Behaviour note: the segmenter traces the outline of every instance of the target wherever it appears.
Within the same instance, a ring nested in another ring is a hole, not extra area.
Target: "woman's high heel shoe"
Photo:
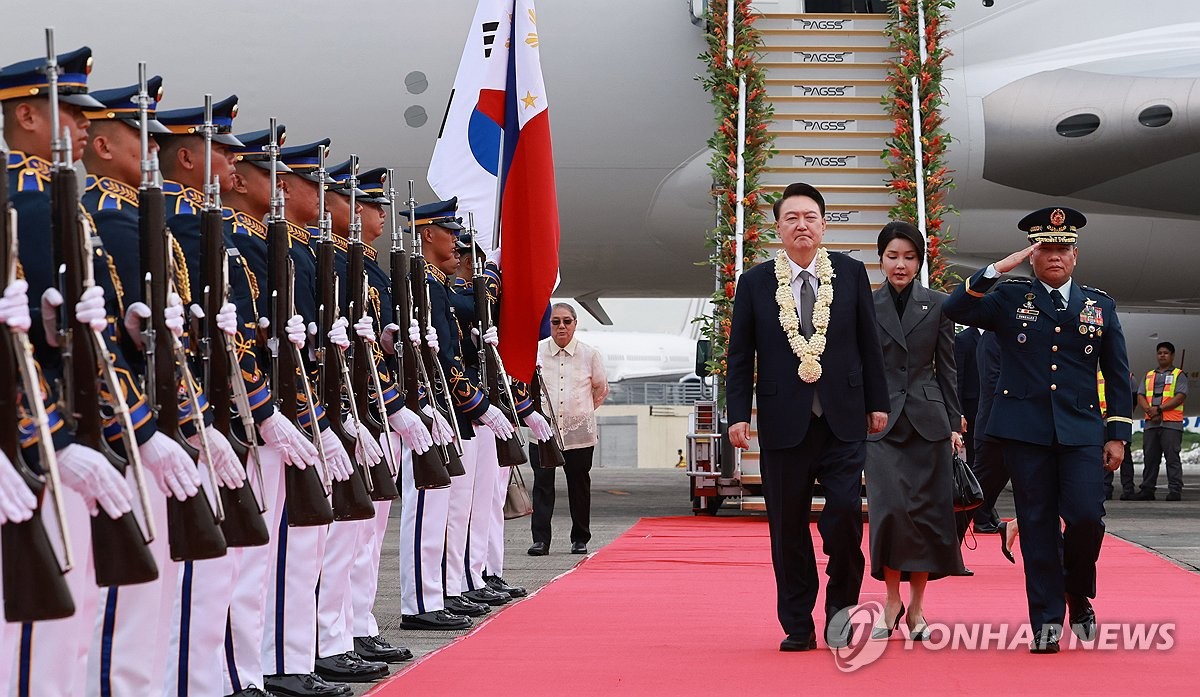
[[[931,632],[923,617],[918,618],[916,628],[909,626],[910,638],[913,641],[921,641],[919,642],[929,641]]]
[[[896,617],[890,627],[877,625],[872,628],[871,640],[883,640],[888,639],[894,630],[898,628],[899,624],[905,613],[905,606],[902,604]]]
[[[1001,521],[998,527],[1001,550],[1006,559],[1015,565],[1015,559],[1011,550],[1011,541],[1009,537],[1009,526],[1011,521]]]

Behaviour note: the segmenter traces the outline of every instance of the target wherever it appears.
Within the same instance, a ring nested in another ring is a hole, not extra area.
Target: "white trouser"
[[[399,557],[401,588],[401,611],[403,615],[413,615],[444,609],[442,566],[447,536],[447,521],[451,488],[422,490],[415,489],[413,478],[413,457],[406,447],[401,480],[402,502]]]
[[[461,458],[465,474],[452,478],[446,530],[446,542],[443,569],[445,595],[458,596],[470,588],[466,585],[466,563],[471,515],[475,492],[475,481],[477,473],[479,444],[485,433],[490,437],[491,432],[478,428],[473,438],[461,440],[463,450]]]
[[[18,650],[9,688],[11,694],[20,697],[56,697],[80,695],[84,693],[89,649],[100,592],[95,583],[90,534],[90,516],[82,497],[65,486],[62,492],[65,517],[74,554],[75,568],[64,576],[75,604],[75,614],[64,619],[24,624],[19,627]],[[56,517],[48,514],[43,520],[51,540],[59,539],[60,535]]]
[[[350,632],[351,594],[351,572],[357,548],[363,543],[364,524],[374,523],[373,519],[364,521],[341,521],[330,524],[323,556],[317,596],[317,657],[330,657],[354,650]]]
[[[264,671],[262,647],[267,614],[268,589],[276,582],[275,565],[278,549],[278,531],[283,513],[285,492],[282,462],[279,451],[261,445],[259,452],[264,482],[261,490],[267,510],[264,515],[270,536],[269,544],[240,549],[240,570],[233,588],[226,631],[224,653],[222,665],[225,678],[223,694],[231,694],[252,685],[262,687]]]
[[[379,635],[378,625],[372,611],[377,591],[381,552],[393,501],[375,501],[376,515],[372,521],[362,521],[363,527],[351,574],[353,581],[351,591],[351,631],[354,638]],[[399,437],[394,435],[390,442],[394,448],[394,457],[403,472],[404,462],[411,452],[403,448]],[[382,434],[380,438],[381,447],[389,448],[389,441]]]
[[[286,509],[278,530],[279,539],[276,560],[276,580],[269,585],[267,606],[268,610],[263,639],[263,669],[269,674],[308,674],[314,671],[316,644],[316,592],[329,526],[287,527]]]
[[[241,564],[240,549],[230,548],[223,557],[183,563],[179,578],[177,599],[173,611],[168,652],[164,697],[222,697],[224,684],[215,678],[222,673],[223,646],[230,601]]]
[[[0,626],[0,687],[9,685],[16,663],[17,640],[21,632],[20,624],[5,622]]]
[[[486,586],[483,579],[494,521],[495,483],[501,473],[497,457],[496,439],[492,430],[481,425],[477,430],[473,441],[476,445],[476,465],[468,532],[468,544],[464,567],[465,590],[475,590]]]
[[[499,468],[495,481],[495,489],[492,507],[491,525],[488,536],[488,546],[484,568],[486,574],[493,576],[502,576],[504,567],[505,533],[504,505],[507,495],[508,484],[511,473],[511,467]]]
[[[173,658],[169,653],[169,641],[181,564],[171,560],[167,524],[167,498],[152,481],[148,481],[148,492],[156,524],[157,536],[149,547],[158,569],[158,577],[152,581],[136,585],[109,587],[101,590],[99,612],[91,638],[91,648],[88,658],[87,696],[92,697],[127,695],[163,695],[168,664]]]

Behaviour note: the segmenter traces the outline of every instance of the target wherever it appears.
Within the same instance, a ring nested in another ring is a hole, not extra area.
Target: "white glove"
[[[151,319],[151,310],[147,304],[140,302],[134,302],[128,306],[123,322],[127,333],[138,349],[144,349],[145,339],[143,332],[145,328],[145,323]]]
[[[108,324],[107,313],[104,296],[104,289],[100,286],[92,286],[83,292],[75,308],[77,321],[88,326],[93,330],[99,332],[104,331]]]
[[[349,323],[347,319],[343,317],[339,317],[334,322],[327,336],[331,342],[340,349],[345,350],[349,348],[350,343],[346,329]]]
[[[293,315],[287,322],[285,326],[285,331],[289,341],[295,345],[298,349],[303,349],[307,338],[303,318],[299,315]]]
[[[541,442],[548,441],[553,437],[553,430],[545,417],[538,412],[534,411],[527,415],[524,420],[526,425],[531,431],[537,441]]]
[[[40,300],[41,305],[43,326],[47,342],[51,347],[59,347],[57,312],[63,302],[63,297],[56,288],[48,287],[43,293]]]
[[[380,461],[383,457],[383,451],[376,439],[364,425],[358,422],[351,416],[347,416],[345,424],[347,429],[356,433],[358,437],[355,452],[356,459],[361,463],[370,466]]]
[[[434,443],[441,445],[447,445],[453,442],[454,438],[454,431],[452,427],[439,411],[434,409],[429,405],[422,406],[422,411],[433,420],[431,433]]]
[[[416,454],[424,454],[433,444],[433,439],[420,417],[406,406],[388,417],[389,424],[400,436],[404,444]]]
[[[205,431],[214,471],[221,484],[228,489],[239,489],[247,479],[244,469],[230,443],[222,434],[210,426],[206,426]],[[194,434],[188,438],[188,442],[194,447],[199,448],[200,442],[199,434]]]
[[[37,506],[37,499],[30,490],[5,454],[0,451],[0,524],[11,522],[22,522],[31,518]]]
[[[276,412],[259,424],[258,429],[265,444],[280,453],[282,462],[302,470],[312,463],[316,463],[319,455],[315,447],[307,436],[281,413]]]
[[[399,325],[392,323],[383,327],[380,339],[383,351],[389,355],[395,355],[395,346],[396,336],[399,330]]]
[[[27,332],[31,325],[31,317],[29,312],[27,291],[29,286],[25,280],[21,279],[15,281],[6,288],[0,300],[0,322],[11,328],[17,329],[23,332]]]
[[[514,433],[514,428],[500,409],[494,405],[490,405],[488,409],[480,419],[480,422],[491,429],[497,438],[505,440],[511,437]]]
[[[376,336],[374,330],[374,323],[372,318],[368,314],[365,314],[355,323],[354,328],[356,335],[369,343],[376,343]]]
[[[198,492],[201,481],[196,464],[180,446],[162,433],[155,433],[149,440],[138,448],[146,468],[150,470],[162,492],[181,501],[193,496]]]
[[[500,269],[501,255],[501,249],[498,245],[496,248],[488,251],[485,256],[487,262],[492,262]]]
[[[180,296],[175,293],[170,293],[168,296],[167,307],[163,310],[165,324],[176,338],[182,337],[184,332],[184,310]]]
[[[420,348],[421,340],[419,325],[416,319],[411,319],[409,327],[409,340],[414,346]]]
[[[126,481],[101,453],[81,445],[72,444],[57,452],[57,461],[64,485],[71,488],[82,496],[91,514],[96,515],[101,507],[113,520],[132,510],[133,495]]]
[[[333,479],[337,481],[345,481],[349,479],[353,470],[353,464],[348,455],[346,450],[338,436],[331,429],[327,428],[320,432],[320,436],[326,456],[325,462]]]
[[[236,305],[231,302],[227,302],[220,309],[216,317],[216,324],[220,330],[229,336],[236,336],[238,327],[238,321]]]
[[[434,326],[430,325],[427,329],[425,340],[426,343],[435,354],[440,353],[440,349],[439,345],[437,332]]]
[[[498,332],[496,326],[493,325],[486,330],[483,334],[483,341],[488,344],[494,347],[498,346]]]

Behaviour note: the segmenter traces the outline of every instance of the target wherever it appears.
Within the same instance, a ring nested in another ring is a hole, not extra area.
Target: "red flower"
[[[735,294],[736,286],[734,282],[730,281],[725,283],[725,294],[727,298],[733,298]]]

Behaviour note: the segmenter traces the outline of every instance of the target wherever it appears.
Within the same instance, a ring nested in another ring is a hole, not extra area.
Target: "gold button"
[[[1052,364],[1051,366],[1051,370],[1054,371],[1058,370],[1057,369],[1057,365],[1056,364]]]
[[[1023,322],[1022,325],[1022,327],[1027,327],[1028,325],[1028,324]]]
[[[1052,351],[1056,352],[1058,351],[1058,347],[1055,345],[1056,346],[1052,346]]]
[[[1062,332],[1061,331],[1061,327],[1056,326],[1055,328],[1055,332],[1058,333]]]
[[[1003,389],[1003,394],[1005,395],[1009,394],[1009,392],[1006,388],[1004,391]]]
[[[1049,388],[1053,391],[1057,389],[1056,386],[1056,384],[1051,384]]]

